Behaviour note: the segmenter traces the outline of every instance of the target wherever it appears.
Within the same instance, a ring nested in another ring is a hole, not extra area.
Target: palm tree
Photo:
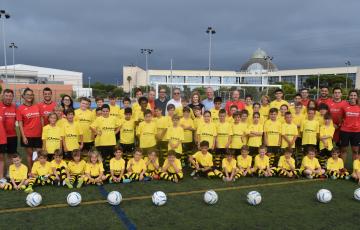
[[[128,76],[127,79],[129,86],[129,97],[131,94],[131,90],[130,86],[132,79],[132,77],[130,76]]]

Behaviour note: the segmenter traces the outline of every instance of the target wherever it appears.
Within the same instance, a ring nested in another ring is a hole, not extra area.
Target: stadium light
[[[14,81],[14,87],[15,101],[16,99],[16,79],[15,64],[15,49],[19,48],[18,47],[14,42],[11,42],[9,48],[13,49],[12,50],[13,60],[13,73],[14,77],[13,75]]]
[[[269,72],[270,66],[270,61],[271,61],[275,58],[272,56],[265,56],[263,57],[266,62],[267,60],[267,72]]]
[[[209,79],[209,83],[211,83],[211,56],[212,40],[212,35],[216,33],[215,29],[211,27],[208,27],[206,31],[206,32],[209,36],[209,49],[208,56],[209,62],[208,71]]]
[[[8,88],[8,83],[7,68],[7,64],[6,51],[6,47],[5,30],[5,20],[10,18],[10,14],[9,14],[4,10],[0,10],[0,18],[2,22],[2,31],[3,41],[4,57],[5,74],[6,82],[6,88]]]
[[[145,68],[146,66],[146,76],[148,83],[150,82],[148,74],[148,59],[150,54],[153,53],[154,50],[153,49],[143,48],[145,49],[140,49],[142,55],[143,53],[145,56],[145,63],[146,61],[145,66],[146,64]]]
[[[345,83],[346,85],[346,89],[348,89],[348,82],[349,68],[351,66],[351,62],[349,60],[345,62],[345,63],[347,70],[345,71],[347,71],[346,75],[346,79]]]

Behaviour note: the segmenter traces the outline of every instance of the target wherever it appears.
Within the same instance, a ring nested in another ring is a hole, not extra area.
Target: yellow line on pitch
[[[279,182],[269,183],[250,185],[246,185],[230,187],[227,187],[212,189],[219,192],[222,191],[237,190],[251,188],[267,187],[279,185],[297,184],[304,183],[319,181],[319,179],[315,179],[313,180],[303,180],[293,181]],[[69,207],[68,204],[53,204],[51,205],[45,205],[33,208],[29,207],[6,209],[4,209],[0,210],[0,214],[9,213],[23,212],[39,210],[55,208],[62,208]],[[206,190],[198,190],[181,192],[177,192],[167,193],[168,196],[181,196],[195,194],[203,193],[207,191],[209,189],[204,189]],[[152,196],[150,195],[146,195],[148,196],[134,196],[136,197],[123,198],[123,201],[142,200],[146,199],[150,199]],[[106,203],[108,202],[105,200],[95,200],[93,201],[86,201],[81,203],[81,206],[86,205],[90,205]]]

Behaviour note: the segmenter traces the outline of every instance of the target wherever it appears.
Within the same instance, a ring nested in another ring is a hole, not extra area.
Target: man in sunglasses
[[[173,104],[175,107],[175,109],[182,106],[181,101],[181,93],[179,88],[175,88],[173,91],[172,99],[169,100],[166,107],[170,104]]]

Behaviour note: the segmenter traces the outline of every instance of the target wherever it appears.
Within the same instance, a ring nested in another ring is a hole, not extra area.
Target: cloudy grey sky
[[[360,0],[305,0],[301,1],[295,0],[178,0],[65,0],[58,1],[39,0],[2,0],[1,8],[11,13],[11,19],[6,21],[7,44],[13,41],[19,45],[17,52],[17,63],[73,70],[84,72],[85,80],[88,75],[95,80],[113,83],[122,76],[122,66],[133,63],[145,67],[145,59],[140,53],[140,48],[152,48],[155,52],[151,54],[149,66],[155,69],[170,69],[170,58],[174,59],[174,69],[206,69],[208,64],[208,37],[205,32],[207,26],[212,25],[217,31],[213,39],[213,69],[237,70],[259,46],[274,57],[274,62],[280,69],[343,66],[346,60],[350,60],[353,65],[360,65],[360,21],[358,17],[360,6]],[[1,66],[4,60],[0,57]],[[9,49],[8,54],[12,57]]]

